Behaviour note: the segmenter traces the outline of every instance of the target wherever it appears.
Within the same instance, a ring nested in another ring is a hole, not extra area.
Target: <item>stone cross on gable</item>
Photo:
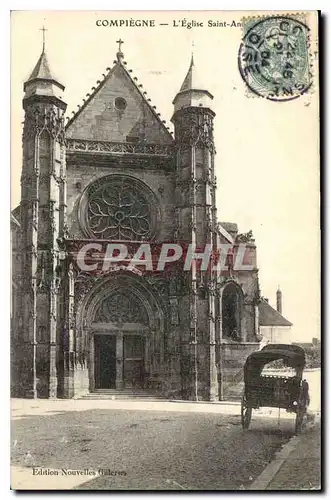
[[[119,44],[119,52],[121,52],[121,45],[125,42],[121,40],[121,38],[115,42]]]

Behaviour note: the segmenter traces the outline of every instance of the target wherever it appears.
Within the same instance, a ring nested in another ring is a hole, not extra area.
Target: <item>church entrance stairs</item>
[[[79,399],[88,400],[98,400],[102,399],[107,400],[129,400],[133,399],[144,400],[166,400],[154,393],[144,390],[139,390],[125,389],[121,390],[111,389],[98,389],[85,395],[80,397]]]

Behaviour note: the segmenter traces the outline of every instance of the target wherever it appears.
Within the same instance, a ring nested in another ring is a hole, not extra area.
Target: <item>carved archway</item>
[[[164,356],[164,312],[157,298],[145,283],[143,279],[129,273],[122,273],[111,276],[96,283],[82,300],[78,308],[77,323],[88,351],[90,391],[96,388],[95,362],[96,364],[95,340],[96,336],[103,336],[107,335],[116,337],[116,363],[125,362],[120,359],[126,355],[120,353],[118,345],[121,341],[125,346],[125,339],[130,337],[134,340],[140,337],[144,346],[144,368],[147,375],[155,378],[161,374]]]

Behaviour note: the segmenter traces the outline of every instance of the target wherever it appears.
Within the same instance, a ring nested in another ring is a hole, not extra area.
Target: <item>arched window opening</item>
[[[237,286],[231,284],[227,285],[223,292],[222,301],[222,323],[223,337],[230,339],[234,341],[241,341],[241,297],[240,292]]]

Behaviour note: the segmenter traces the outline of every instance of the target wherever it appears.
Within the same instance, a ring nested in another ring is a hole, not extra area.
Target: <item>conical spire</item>
[[[203,90],[204,88],[203,84],[200,82],[198,76],[195,64],[194,65],[194,60],[193,53],[192,53],[190,66],[186,76],[180,89],[180,92],[191,90]]]
[[[36,65],[27,81],[32,81],[30,80],[38,79],[55,80],[52,75],[48,61],[46,53],[43,47],[43,50]]]
[[[65,87],[53,76],[48,60],[47,55],[43,46],[42,52],[29,78],[24,84],[24,90],[26,91],[29,85],[33,83],[37,83],[41,81],[43,82],[47,82],[58,87],[63,91]]]
[[[29,78],[24,84],[25,98],[26,98],[32,95],[60,96],[62,92],[65,88],[53,75],[50,67],[45,49],[45,28],[43,28],[43,39],[42,52]]]
[[[175,97],[173,103],[175,106],[175,111],[182,108],[186,107],[197,106],[210,107],[210,101],[213,97],[208,90],[205,89],[205,86],[202,81],[199,77],[194,61],[193,53],[192,53],[190,65],[187,73],[178,93]]]

